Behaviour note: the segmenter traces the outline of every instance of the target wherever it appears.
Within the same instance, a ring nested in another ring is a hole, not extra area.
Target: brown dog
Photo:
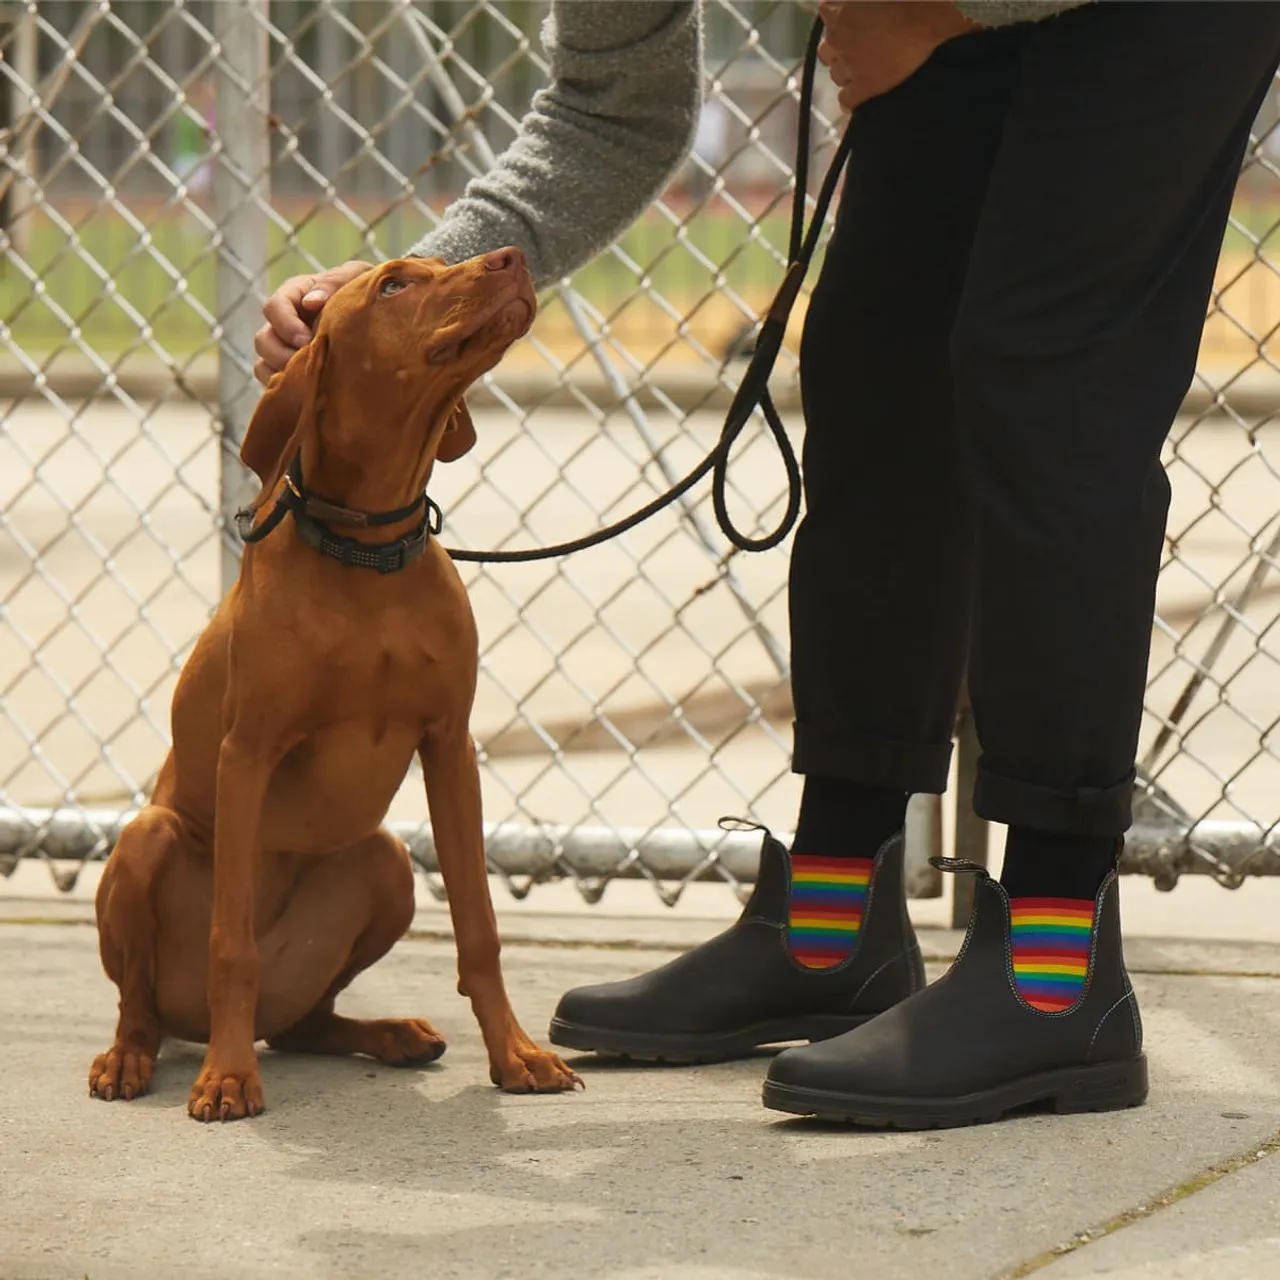
[[[172,746],[150,804],[127,826],[107,863],[97,896],[101,958],[121,994],[115,1043],[90,1069],[90,1093],[107,1100],[145,1093],[163,1033],[208,1043],[204,1065],[189,1095],[189,1114],[201,1120],[253,1117],[265,1108],[254,1041],[291,1052],[368,1055],[391,1064],[431,1062],[445,1050],[441,1036],[423,1019],[355,1021],[334,1013],[335,996],[402,937],[413,916],[413,875],[406,848],[380,825],[416,751],[422,762],[436,846],[456,934],[460,993],[469,996],[487,1048],[492,1081],[511,1091],[563,1091],[581,1082],[555,1055],[536,1046],[519,1026],[505,992],[486,870],[477,764],[468,728],[478,666],[476,627],[465,590],[449,557],[427,528],[433,509],[422,497],[434,461],[458,458],[475,440],[462,395],[529,328],[537,305],[522,254],[509,248],[450,268],[437,261],[392,261],[354,280],[329,299],[312,342],[272,379],[250,423],[240,456],[264,484],[244,529],[247,544],[238,582],[219,607],[184,668],[172,702]]]

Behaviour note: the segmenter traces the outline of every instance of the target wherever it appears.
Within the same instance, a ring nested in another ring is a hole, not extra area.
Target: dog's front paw
[[[131,1100],[146,1093],[151,1085],[154,1062],[152,1055],[117,1043],[108,1051],[96,1057],[89,1073],[89,1095],[108,1101],[116,1099]]]
[[[260,1076],[257,1066],[241,1071],[225,1071],[217,1064],[206,1061],[189,1095],[188,1110],[190,1116],[203,1122],[226,1121],[259,1115],[266,1109]]]
[[[533,1092],[562,1092],[585,1086],[581,1079],[553,1052],[541,1049],[527,1038],[510,1045],[502,1060],[491,1064],[491,1080],[506,1092],[526,1093]]]

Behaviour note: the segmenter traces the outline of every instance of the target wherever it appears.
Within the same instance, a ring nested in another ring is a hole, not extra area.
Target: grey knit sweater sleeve
[[[701,104],[701,5],[693,0],[554,0],[541,37],[550,61],[550,84],[536,94],[516,136],[490,173],[470,181],[461,197],[450,206],[440,224],[408,250],[411,256],[438,256],[451,263],[510,243],[526,251],[537,288],[568,274],[603,250],[641,214],[689,153]]]
[[[564,277],[602,251],[638,217],[689,154],[701,104],[702,82],[701,0],[554,0],[541,37],[550,62],[551,82],[534,97],[515,138],[488,174],[472,180],[435,228],[407,250],[410,256],[439,257],[451,263],[510,244],[525,250],[537,288]],[[1091,0],[959,0],[958,8],[973,21],[990,27],[1039,20]]]
[[[957,0],[956,6],[970,21],[991,27],[1010,25],[1017,23],[1041,20],[1070,9],[1081,7],[1093,0]]]

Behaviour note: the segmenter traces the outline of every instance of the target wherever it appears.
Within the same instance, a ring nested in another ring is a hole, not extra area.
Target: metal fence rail
[[[357,256],[391,256],[408,245],[506,144],[547,68],[537,36],[546,5],[392,0],[61,0],[0,6],[0,871],[43,858],[61,886],[108,850],[126,816],[144,801],[167,744],[169,699],[183,660],[238,563],[226,516],[246,494],[236,448],[258,393],[250,371],[261,298],[283,277]],[[727,556],[701,494],[608,547],[562,563],[467,572],[484,644],[476,714],[493,866],[517,895],[544,879],[570,875],[592,900],[616,877],[646,877],[667,902],[696,876],[739,885],[752,879],[756,840],[714,826],[724,812],[788,827],[799,790],[788,769],[790,703],[785,594],[787,547],[758,557]],[[481,445],[437,479],[452,541],[467,546],[527,545],[581,533],[656,494],[712,440],[755,321],[780,276],[807,5],[707,0],[708,101],[694,157],[639,224],[603,257],[546,294],[534,332],[472,396]],[[1272,241],[1280,206],[1271,105],[1259,121],[1223,254],[1196,380],[1166,452],[1175,495],[1155,623],[1136,825],[1124,865],[1168,888],[1183,873],[1209,873],[1225,884],[1280,871],[1280,608],[1280,436],[1275,339],[1280,287]],[[757,432],[742,445],[731,500],[769,522],[783,496],[768,445]],[[390,815],[426,870],[434,864],[419,778],[409,779]],[[800,430],[795,378],[798,317],[774,383],[791,428]],[[818,173],[835,138],[834,101],[825,89],[817,108]],[[957,843],[980,852],[986,830],[960,812]],[[919,806],[919,848],[936,840],[938,810]],[[961,776],[972,762],[972,733],[962,731]],[[917,864],[916,892],[937,891]]]

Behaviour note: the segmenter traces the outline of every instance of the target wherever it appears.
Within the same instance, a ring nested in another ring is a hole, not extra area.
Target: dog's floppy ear
[[[470,413],[464,398],[460,398],[454,408],[448,420],[436,454],[439,461],[446,463],[453,462],[467,453],[476,444],[476,434]]]
[[[290,359],[283,370],[273,375],[252,416],[241,447],[240,458],[262,481],[261,500],[273,490],[306,435],[316,429],[322,401],[322,378],[328,351],[328,338],[318,334],[309,344]]]

